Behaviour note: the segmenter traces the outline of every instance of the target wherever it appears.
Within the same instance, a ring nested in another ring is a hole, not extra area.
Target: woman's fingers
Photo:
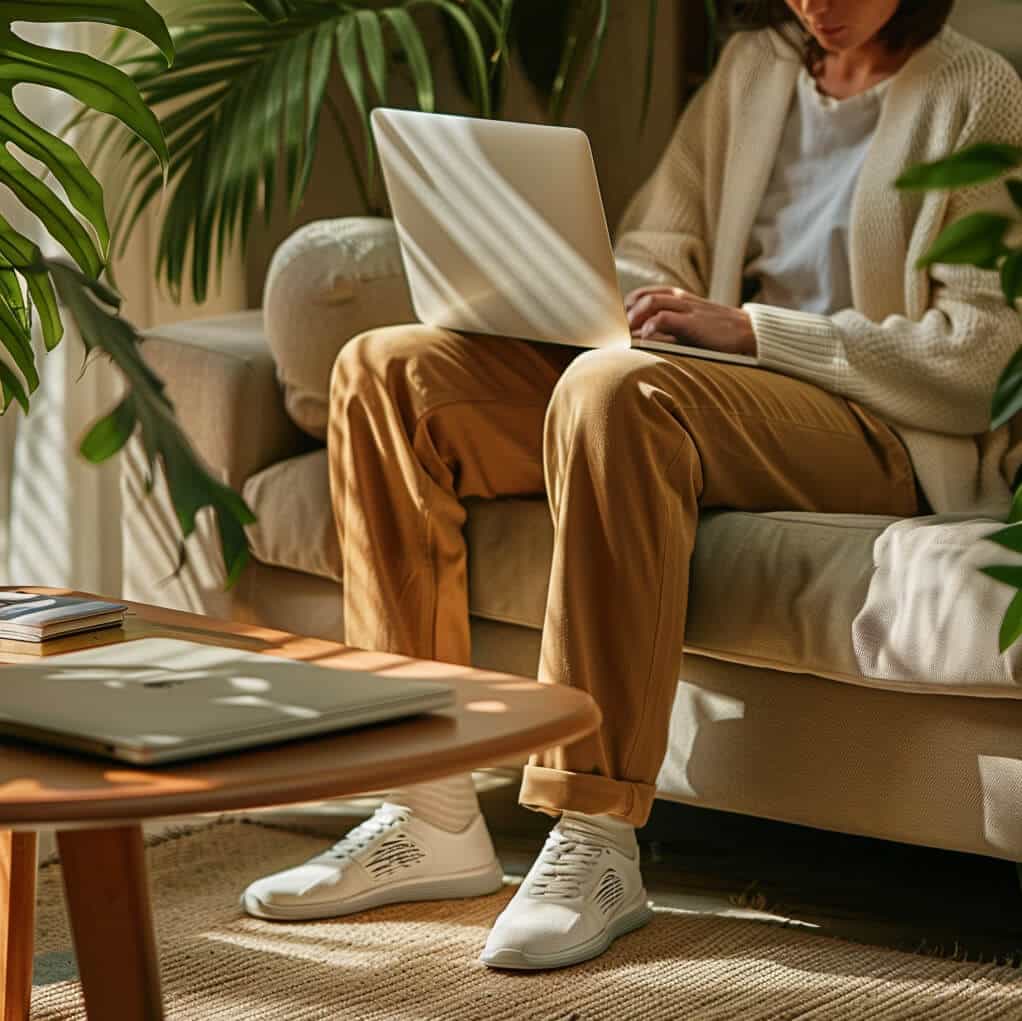
[[[658,339],[665,335],[671,339],[699,343],[691,335],[687,327],[691,322],[691,314],[685,311],[662,309],[646,319],[637,334],[644,339]]]
[[[664,285],[652,285],[639,288],[629,293],[624,300],[626,310],[630,310],[633,306],[643,298],[649,295],[664,294],[668,294],[680,297],[686,293],[681,289]]]
[[[640,298],[628,311],[628,321],[632,330],[641,329],[649,318],[663,311],[685,312],[691,310],[691,301],[685,293],[679,289],[672,289],[668,291],[661,291],[647,294]]]
[[[632,335],[640,339],[659,339],[665,335],[675,340],[700,347],[732,353],[755,355],[758,347],[754,329],[749,315],[743,310],[690,295],[677,298],[674,294],[657,293],[644,296],[637,302],[629,316]]]

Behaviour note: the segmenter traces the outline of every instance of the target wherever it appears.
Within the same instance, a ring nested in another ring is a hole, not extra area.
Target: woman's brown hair
[[[794,31],[802,44],[804,62],[809,72],[816,72],[823,60],[825,51],[816,39],[805,30],[795,14],[784,0],[725,0],[723,24],[729,29],[736,31],[754,30],[771,27],[787,33]],[[893,52],[916,49],[928,42],[940,32],[950,16],[955,0],[901,0],[898,9],[879,34],[879,39]]]

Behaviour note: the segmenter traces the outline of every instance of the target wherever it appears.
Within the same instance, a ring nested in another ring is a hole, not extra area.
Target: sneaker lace
[[[396,825],[407,821],[407,811],[399,806],[384,804],[378,808],[372,816],[351,830],[340,840],[320,855],[319,858],[347,859],[365,848],[373,841]]]
[[[583,887],[598,861],[613,845],[604,835],[574,819],[569,825],[562,821],[551,832],[541,853],[530,883],[529,894],[535,897],[550,899],[574,899],[581,896]]]

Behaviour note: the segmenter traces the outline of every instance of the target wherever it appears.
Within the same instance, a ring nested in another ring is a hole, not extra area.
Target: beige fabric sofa
[[[706,516],[699,529],[687,626],[687,653],[671,721],[670,751],[658,782],[662,798],[854,833],[1022,860],[1022,688],[984,686],[982,676],[950,688],[917,676],[896,684],[862,676],[852,641],[852,623],[864,603],[874,571],[873,546],[892,519],[841,515],[724,512]],[[183,425],[208,464],[243,493],[260,519],[251,534],[255,560],[234,590],[226,592],[211,523],[204,519],[185,570],[173,578],[177,557],[174,521],[161,483],[149,496],[137,447],[124,456],[125,595],[129,598],[342,640],[340,558],[330,510],[324,431],[330,365],[343,342],[368,327],[413,320],[392,226],[384,220],[322,221],[300,230],[278,251],[267,282],[265,309],[153,331],[145,347],[147,359],[166,381]],[[474,657],[477,664],[527,675],[535,674],[552,541],[550,519],[543,500],[475,502],[467,523]]]

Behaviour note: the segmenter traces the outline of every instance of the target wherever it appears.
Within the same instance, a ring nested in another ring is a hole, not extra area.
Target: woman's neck
[[[907,61],[911,55],[911,51],[892,52],[882,43],[875,40],[854,50],[827,53],[816,75],[817,85],[821,92],[836,99],[846,99],[861,93],[895,74]]]

